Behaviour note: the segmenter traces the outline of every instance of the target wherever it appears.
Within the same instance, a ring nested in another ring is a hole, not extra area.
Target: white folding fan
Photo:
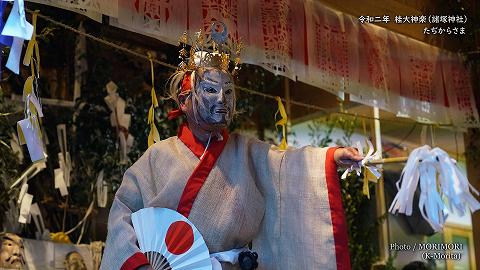
[[[132,214],[131,218],[137,237],[140,249],[146,256],[151,265],[154,270],[212,270],[212,265],[208,249],[203,238],[200,233],[196,228],[189,220],[179,213],[173,210],[164,208],[144,208]]]

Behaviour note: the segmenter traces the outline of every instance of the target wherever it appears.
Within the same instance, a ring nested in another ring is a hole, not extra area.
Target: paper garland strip
[[[394,214],[399,213],[410,215],[412,214],[413,202],[414,195],[420,182],[420,189],[419,208],[422,216],[436,232],[442,231],[447,215],[455,211],[460,215],[463,216],[467,208],[472,213],[480,208],[480,204],[473,196],[470,191],[478,195],[478,191],[472,186],[456,165],[456,161],[450,158],[446,152],[439,148],[432,149],[426,145],[413,150],[409,156],[407,163],[402,172],[400,179],[397,183],[398,192],[391,204],[389,211]]]
[[[147,122],[150,127],[150,131],[148,137],[148,147],[149,147],[155,143],[160,141],[160,136],[155,124],[155,114],[155,110],[158,106],[158,102],[155,91],[154,84],[154,75],[153,56],[149,53],[148,53],[151,69],[151,82],[152,86],[151,93],[152,104],[149,110]]]
[[[288,120],[287,114],[280,97],[275,97],[275,98],[278,104],[278,109],[276,113],[275,114],[275,119],[277,118],[277,114],[280,113],[281,118],[280,120],[275,122],[275,127],[281,126],[282,130],[282,139],[280,144],[279,147],[280,150],[286,150],[288,147],[286,139],[286,127]]]

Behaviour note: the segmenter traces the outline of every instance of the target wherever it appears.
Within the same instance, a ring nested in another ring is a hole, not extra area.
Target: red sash
[[[188,218],[189,215],[194,202],[200,190],[224,148],[228,139],[228,134],[226,130],[222,131],[223,141],[218,141],[213,137],[206,151],[203,145],[192,133],[186,124],[182,124],[179,130],[178,137],[200,160],[192,174],[189,178],[181,196],[177,209],[178,212]],[[201,157],[205,150],[205,154]]]

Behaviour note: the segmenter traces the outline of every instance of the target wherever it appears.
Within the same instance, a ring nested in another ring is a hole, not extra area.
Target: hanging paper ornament
[[[30,212],[31,216],[34,221],[34,222],[36,229],[35,235],[37,240],[50,240],[50,234],[49,230],[45,228],[45,226],[43,218],[39,207],[37,203],[35,203],[31,205]]]
[[[144,208],[132,214],[131,219],[138,241],[140,249],[146,256],[150,263],[153,269],[158,270],[172,269],[211,270],[212,266],[208,249],[200,233],[189,220],[179,213],[170,209],[162,208]]]
[[[374,150],[373,144],[367,138],[365,141],[369,148],[366,154],[364,152],[363,147],[360,142],[356,142],[358,152],[361,154],[365,154],[365,157],[361,161],[354,163],[342,174],[341,179],[346,179],[348,175],[354,171],[356,172],[357,176],[361,176],[360,175],[362,171],[362,167],[364,168],[363,187],[363,194],[370,198],[368,183],[370,182],[375,182],[381,177],[381,173],[378,168],[370,163],[371,162],[380,158],[380,152]]]
[[[29,45],[25,57],[24,62],[30,64],[32,74],[25,82],[23,92],[23,101],[25,101],[25,119],[21,120],[17,123],[17,131],[19,138],[20,145],[26,144],[29,151],[30,157],[33,162],[45,159],[47,157],[42,139],[40,120],[43,116],[42,108],[37,96],[38,92],[36,90],[38,86],[36,82],[39,75],[39,56],[38,45],[35,38]],[[23,0],[15,0],[14,5],[6,24],[2,34],[10,35],[16,31],[21,34],[29,34],[29,40],[33,33],[33,26],[25,21],[25,13],[23,7]],[[33,64],[33,49],[35,49],[36,65]],[[18,53],[18,59],[16,59],[17,71],[18,74],[18,63],[20,55]],[[36,25],[36,14],[34,14],[34,22]],[[15,45],[12,45],[11,50],[14,50]],[[21,46],[18,52],[21,53]],[[20,14],[11,14],[17,12]],[[26,29],[30,26],[32,29]],[[18,29],[19,25],[23,26]],[[15,44],[16,38],[13,39]],[[15,23],[20,24],[15,26]]]
[[[59,190],[62,197],[68,195],[68,189],[64,179],[64,173],[62,169],[60,168],[56,168],[58,169],[54,169],[54,188]]]
[[[10,189],[12,189],[16,187],[19,184],[23,182],[25,185],[25,179],[29,179],[33,177],[39,173],[46,168],[46,163],[44,162],[38,162],[30,165],[30,167],[25,170],[10,186]]]
[[[446,152],[439,148],[432,149],[426,145],[413,150],[409,156],[407,163],[402,172],[400,179],[397,183],[398,192],[391,205],[388,211],[394,214],[398,212],[403,214],[412,215],[413,199],[415,191],[420,183],[420,188],[419,209],[422,216],[436,232],[442,230],[448,214],[455,211],[462,216],[468,208],[472,213],[480,208],[480,204],[473,196],[470,192],[470,190],[478,195],[478,191],[473,188],[469,183],[467,178],[462,174],[456,165],[456,161],[450,158]]]
[[[26,96],[26,119],[20,120],[17,124],[17,130],[19,141],[21,145],[26,144],[31,158],[32,162],[34,162],[45,159],[47,156],[44,150],[44,148],[39,120],[40,117],[43,117],[43,113],[40,105],[37,99],[33,93]]]
[[[148,113],[147,124],[149,125],[150,129],[148,137],[148,147],[149,147],[155,143],[160,141],[160,136],[155,124],[155,119],[154,114],[155,116],[155,110],[158,106],[158,102],[154,86],[154,73],[153,58],[152,54],[148,53],[151,69],[151,82],[152,86],[151,93],[152,104],[150,108]]]
[[[277,100],[278,105],[278,109],[276,113],[274,118],[276,119],[278,113],[280,113],[281,119],[275,123],[275,127],[281,126],[282,130],[282,139],[280,144],[278,148],[281,150],[286,150],[288,147],[286,139],[286,126],[288,121],[287,114],[280,97],[279,98],[278,96],[274,98]]]
[[[9,36],[13,37],[13,42],[10,51],[9,57],[7,61],[6,67],[15,73],[19,75],[19,66],[22,49],[24,40],[30,40],[32,36],[33,32],[33,26],[26,21],[24,6],[24,0],[15,0],[12,9],[8,18],[5,24],[1,34],[3,36]]]
[[[32,16],[32,20],[33,28],[32,36],[27,46],[27,48],[24,56],[23,63],[26,66],[30,66],[31,68],[32,75],[35,74],[35,67],[37,70],[37,74],[39,73],[40,65],[40,56],[38,43],[36,39],[36,26],[38,11],[34,11]]]
[[[28,189],[28,183],[27,185],[28,178],[26,177],[23,178],[23,183],[21,188],[19,194],[17,202],[17,204],[20,204],[22,202],[23,198],[26,193]]]
[[[8,36],[0,35],[0,44],[1,44],[8,47],[12,46],[13,38],[12,36]],[[0,1],[0,14],[4,14],[4,10],[7,4],[7,1]],[[4,24],[5,24],[3,20],[4,19],[0,19],[0,33],[3,32]]]
[[[33,195],[26,193],[23,197],[20,206],[20,214],[18,220],[19,223],[21,223],[25,224],[29,222],[30,218],[30,210],[33,198]]]
[[[70,185],[70,177],[72,169],[71,159],[70,155],[68,151],[66,131],[66,124],[58,124],[57,127],[57,134],[60,151],[58,154],[59,168],[54,169],[54,185],[55,189],[59,189],[60,193],[62,197],[68,195],[68,188]]]
[[[108,95],[104,99],[107,105],[112,112],[110,116],[110,120],[112,127],[116,127],[120,148],[120,162],[125,164],[128,160],[128,154],[132,147],[134,142],[134,138],[128,131],[131,121],[131,115],[124,112],[125,110],[126,104],[125,100],[120,97],[117,92],[118,86],[112,81],[106,84],[106,88]]]
[[[438,173],[440,185],[442,187],[442,191],[448,199],[447,207],[451,212],[455,211],[463,216],[467,209],[472,213],[475,211],[480,209],[480,204],[470,192],[470,190],[478,196],[479,192],[471,185],[466,177],[462,173],[456,164],[456,160],[450,158],[448,154],[443,150],[437,147],[432,150],[432,154],[436,156],[437,166],[436,166]]]
[[[67,139],[67,132],[66,125],[64,124],[60,124],[58,125],[57,126],[57,135],[60,148],[61,152],[59,154],[58,152],[59,164],[60,168],[63,172],[64,181],[67,187],[71,186],[70,185],[70,178],[72,170],[72,163],[70,154],[68,150]]]
[[[102,169],[98,175],[96,183],[97,201],[98,206],[102,208],[106,207],[108,196],[108,186],[106,181],[104,181],[104,172]]]

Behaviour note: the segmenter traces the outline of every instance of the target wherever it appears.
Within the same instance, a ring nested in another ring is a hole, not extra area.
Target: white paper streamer
[[[419,208],[422,216],[431,226],[436,232],[442,230],[447,216],[450,213],[456,211],[459,215],[463,216],[467,208],[472,212],[480,209],[480,204],[473,196],[470,192],[470,188],[475,194],[479,193],[469,183],[467,178],[462,174],[456,165],[456,161],[450,158],[446,152],[439,148],[432,149],[426,145],[413,150],[408,159],[407,163],[402,172],[400,179],[397,183],[398,192],[391,204],[389,211],[394,214],[398,212],[403,214],[412,215],[413,198],[419,182],[420,182],[420,189]]]
[[[26,143],[30,156],[32,162],[34,162],[45,159],[46,155],[43,148],[43,143],[39,136],[40,129],[36,124],[38,123],[35,117],[30,117],[17,122],[17,129],[19,133],[21,132],[25,140],[20,139],[21,143]]]
[[[106,207],[108,196],[108,187],[107,182],[103,180],[104,176],[104,172],[102,169],[98,175],[96,183],[97,197],[97,202],[98,206],[102,208]]]
[[[367,170],[370,171],[378,180],[381,176],[381,174],[376,166],[367,163],[379,159],[380,156],[378,150],[374,152],[374,148],[372,143],[368,140],[366,140],[369,149],[367,153],[364,158],[360,161],[351,165],[350,167],[346,169],[344,173],[342,174],[341,179],[346,179],[348,175],[354,171],[356,172],[357,176],[360,176],[361,172],[361,167],[363,167]],[[358,143],[357,141],[357,149],[361,155],[362,153],[363,155],[363,148],[359,141]]]
[[[116,84],[111,80],[106,86],[106,90],[108,94],[104,99],[105,102],[109,108],[112,112],[110,116],[110,120],[112,127],[117,127],[120,150],[120,162],[125,164],[128,160],[128,154],[134,142],[134,138],[128,131],[131,121],[131,114],[125,114],[125,110],[126,104],[125,100],[120,97],[117,92],[118,88]]]
[[[10,189],[12,189],[18,185],[20,183],[25,180],[25,178],[29,179],[33,177],[46,168],[46,163],[44,162],[38,162],[33,164],[28,168],[28,169],[23,172],[21,176],[16,179],[14,183],[10,186]]]
[[[58,169],[54,169],[54,185],[57,190],[58,188],[60,192],[62,197],[68,195],[68,191],[67,186],[64,179],[64,171],[60,168],[56,168]]]
[[[47,156],[44,149],[44,145],[41,139],[41,130],[39,122],[37,117],[43,117],[42,109],[40,103],[34,93],[29,93],[31,94],[26,95],[25,101],[26,111],[26,118],[17,122],[17,132],[19,137],[19,141],[20,145],[27,144],[27,146],[32,162],[34,162],[45,159]],[[32,104],[37,112],[33,113],[31,109]]]
[[[15,0],[12,9],[3,29],[1,35],[13,37],[13,42],[10,51],[9,57],[7,61],[6,67],[15,73],[19,75],[19,66],[22,48],[24,40],[30,40],[32,36],[33,32],[33,26],[26,21],[24,6],[24,0]]]
[[[27,178],[24,178],[24,183],[21,188],[17,202],[19,205],[22,202],[23,198],[26,193],[28,189]]]
[[[38,205],[39,204],[35,203],[31,205],[30,212],[31,216],[34,221],[35,226],[37,231],[35,233],[36,239],[39,240],[48,240],[50,239],[49,234],[49,230],[45,228],[44,220]]]
[[[20,214],[18,220],[19,223],[23,223],[23,224],[27,223],[30,219],[30,210],[33,198],[33,195],[26,193],[23,197],[20,208]]]

